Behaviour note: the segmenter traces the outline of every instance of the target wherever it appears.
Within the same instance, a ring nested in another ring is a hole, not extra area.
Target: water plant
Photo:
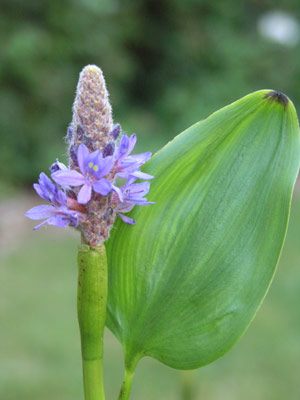
[[[197,123],[176,137],[152,157],[151,153],[132,154],[136,141],[136,135],[128,136],[122,132],[120,124],[113,124],[112,111],[102,71],[97,66],[86,66],[80,74],[73,110],[73,119],[67,131],[69,158],[68,167],[57,160],[50,168],[52,181],[44,172],[34,187],[39,197],[51,204],[34,207],[26,213],[29,218],[42,221],[35,229],[47,224],[62,227],[71,226],[81,233],[81,243],[78,248],[78,316],[81,338],[85,400],[101,400],[105,398],[102,375],[103,333],[106,324],[124,347],[125,375],[119,399],[129,399],[136,364],[143,356],[150,356],[173,368],[187,370],[207,365],[227,352],[245,332],[263,300],[273,278],[286,234],[293,188],[298,173],[300,157],[299,127],[294,106],[287,96],[272,90],[261,90],[246,96]]]

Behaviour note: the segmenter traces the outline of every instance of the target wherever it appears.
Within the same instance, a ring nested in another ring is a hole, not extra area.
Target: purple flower
[[[108,194],[114,189],[121,197],[121,191],[117,188],[107,179],[103,178],[105,176],[109,174],[113,165],[113,157],[109,156],[104,158],[100,150],[90,153],[87,147],[83,143],[78,147],[77,156],[78,164],[80,172],[68,169],[56,171],[51,175],[54,181],[64,187],[69,186],[82,186],[77,196],[78,203],[85,204],[89,202],[91,198],[92,188],[95,192],[104,196]]]
[[[150,182],[137,183],[133,183],[137,179],[132,177],[128,179],[128,180],[124,186],[120,188],[122,192],[123,196],[123,201],[118,204],[116,209],[117,213],[125,223],[132,225],[136,223],[136,221],[128,217],[121,214],[121,213],[125,213],[129,212],[133,209],[135,205],[147,205],[156,204],[153,202],[147,202],[147,199],[143,197],[149,192],[150,186]]]
[[[49,168],[49,170],[53,173],[60,170],[66,170],[67,168],[64,164],[58,161],[58,159],[56,159],[56,162],[52,164]]]
[[[113,142],[108,142],[110,143],[106,144],[103,150],[103,157],[112,156],[114,153],[115,146]]]
[[[121,132],[121,126],[119,124],[115,124],[112,129],[110,133],[110,134],[113,138],[115,140],[118,138]]]
[[[76,227],[78,224],[80,213],[69,209],[67,206],[67,198],[64,192],[58,189],[58,186],[51,181],[44,173],[40,173],[39,184],[34,184],[34,188],[39,196],[45,200],[51,203],[51,205],[41,205],[32,208],[26,212],[25,216],[33,220],[46,219],[34,228],[35,230],[39,228],[44,224],[53,225],[60,227],[65,227],[69,225]]]
[[[126,179],[129,177],[133,177],[137,179],[151,179],[154,177],[138,170],[144,163],[148,161],[152,154],[151,152],[147,152],[139,154],[134,155],[130,155],[136,143],[136,135],[134,134],[129,137],[125,134],[121,138],[119,145],[116,151],[116,162],[115,160],[116,165],[117,175],[122,178]]]

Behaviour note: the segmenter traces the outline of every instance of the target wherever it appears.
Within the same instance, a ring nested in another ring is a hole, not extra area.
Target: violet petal
[[[103,164],[102,168],[101,177],[106,176],[111,170],[113,166],[114,161],[112,156],[108,156],[103,159]]]
[[[60,170],[64,170],[68,169],[64,164],[58,161],[58,159],[56,159],[56,162],[51,165],[49,169],[52,173],[53,173]]]
[[[37,194],[43,199],[47,201],[50,201],[49,196],[44,192],[39,184],[35,183],[34,185],[33,183],[33,186]]]
[[[138,163],[142,163],[142,164],[146,162],[151,158],[152,154],[151,152],[143,152],[145,153],[135,154],[128,157],[128,160],[137,162]]]
[[[136,143],[137,139],[136,135],[134,134],[132,134],[129,139],[127,154],[128,156],[131,153]]]
[[[39,177],[39,184],[44,192],[45,191],[52,193],[54,192],[55,186],[54,184],[46,174],[42,172]]]
[[[77,156],[78,165],[79,167],[81,172],[84,174],[86,173],[86,162],[89,155],[90,154],[88,148],[83,144],[82,144],[78,147]]]
[[[54,181],[62,186],[79,186],[85,183],[86,180],[84,176],[80,173],[75,170],[71,170],[67,169],[69,170],[64,170],[58,171],[54,173],[51,175]]]
[[[106,145],[103,150],[103,156],[104,158],[108,156],[112,156],[114,152],[115,147],[114,143],[110,142],[107,144]]]
[[[137,196],[141,197],[145,195],[149,192],[150,187],[150,183],[148,182],[143,182],[139,183],[133,184],[128,187],[130,191],[129,196]]]
[[[104,196],[108,194],[112,189],[112,185],[110,181],[106,179],[101,179],[93,183],[93,187],[94,191]]]
[[[68,217],[61,215],[56,215],[51,217],[46,221],[48,225],[54,225],[58,227],[66,227],[70,224],[70,220]]]
[[[78,194],[77,199],[78,203],[83,204],[85,204],[89,202],[91,198],[91,192],[92,188],[90,184],[87,184],[83,185]]]
[[[44,221],[38,225],[33,228],[33,230],[37,230],[38,229],[42,226],[46,224],[47,224],[48,220],[46,220]]]
[[[112,190],[114,190],[117,194],[120,201],[121,202],[123,202],[124,198],[123,199],[123,194],[120,188],[114,185],[112,185]]]
[[[116,214],[126,223],[130,225],[134,225],[136,222],[136,221],[126,216],[119,213]]]
[[[126,156],[128,150],[129,144],[129,139],[127,135],[125,133],[121,138],[118,149],[118,158],[121,159]]]
[[[134,208],[135,204],[126,202],[121,202],[123,203],[119,203],[116,210],[119,212],[125,213],[129,212]]]
[[[114,125],[112,131],[111,130],[110,134],[115,140],[119,137],[121,130],[121,126],[119,124],[115,124],[117,125]]]
[[[134,171],[136,172],[131,172],[130,175],[139,179],[153,179],[154,177],[154,176],[144,173],[140,171]]]
[[[41,205],[34,207],[29,210],[25,213],[25,216],[33,220],[37,220],[47,218],[50,216],[52,216],[55,211],[55,209],[53,206],[45,205]]]

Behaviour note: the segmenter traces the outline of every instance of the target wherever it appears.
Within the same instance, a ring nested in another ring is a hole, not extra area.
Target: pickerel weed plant
[[[33,185],[37,194],[50,204],[33,207],[25,216],[35,220],[45,220],[34,229],[46,224],[62,227],[71,226],[81,233],[82,242],[78,250],[78,316],[81,338],[85,400],[101,400],[105,399],[102,376],[103,332],[106,324],[123,345],[125,360],[125,375],[119,399],[129,399],[132,379],[138,361],[145,356],[150,356],[173,368],[187,370],[207,365],[225,354],[241,337],[253,318],[271,283],[285,238],[293,188],[299,168],[300,150],[298,121],[293,104],[285,95],[271,90],[257,91],[216,112],[183,132],[151,158],[151,153],[132,154],[137,136],[122,134],[120,125],[113,123],[112,112],[103,75],[97,66],[86,66],[80,74],[73,110],[73,118],[67,132],[69,155],[68,167],[57,160],[50,168],[52,180],[42,172],[38,184]],[[150,202],[145,198],[150,188],[151,179]],[[135,205],[153,205],[146,208]]]

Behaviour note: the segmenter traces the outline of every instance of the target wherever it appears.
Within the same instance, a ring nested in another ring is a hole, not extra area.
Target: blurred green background
[[[50,227],[38,232],[30,231],[34,224],[23,217],[25,211],[39,202],[30,187],[41,171],[45,171],[56,158],[65,159],[64,135],[71,118],[71,110],[78,75],[83,66],[90,63],[99,65],[105,74],[116,121],[129,133],[138,133],[138,151],[156,150],[184,129],[219,108],[252,91],[268,88],[287,93],[300,111],[300,47],[299,36],[300,6],[298,0],[286,0],[279,5],[271,0],[250,0],[242,2],[231,0],[44,0],[1,0],[0,7],[0,233],[1,264],[0,319],[0,400],[71,400],[82,399],[82,390],[79,337],[76,319],[76,246],[79,239],[76,233]],[[294,196],[290,227],[279,269],[266,300],[250,328],[238,345],[225,357],[209,366],[187,375],[166,367],[153,360],[145,359],[139,364],[134,382],[132,400],[171,399],[180,400],[184,382],[191,380],[194,400],[266,400],[299,399],[300,321],[299,311],[300,299],[300,195],[298,187]],[[116,398],[122,379],[122,351],[116,340],[107,332],[105,356],[105,375],[108,399]]]

